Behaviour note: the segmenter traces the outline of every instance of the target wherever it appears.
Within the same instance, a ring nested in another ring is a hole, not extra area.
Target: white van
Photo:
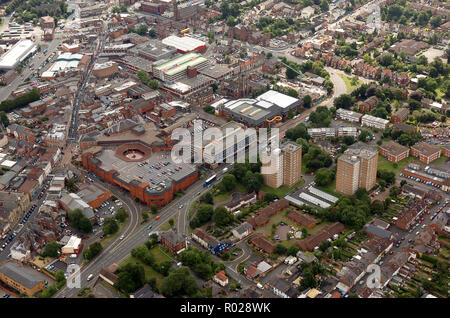
[[[92,274],[91,274],[87,277],[87,281],[93,280],[91,279],[95,276]]]

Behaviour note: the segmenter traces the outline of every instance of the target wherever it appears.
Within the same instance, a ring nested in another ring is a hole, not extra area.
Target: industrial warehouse
[[[300,107],[302,103],[300,99],[283,94],[273,90],[270,90],[255,98],[257,99],[240,99],[227,102],[223,105],[219,111],[221,111],[231,118],[246,125],[258,127],[270,125],[270,124],[282,121],[287,115],[290,110],[297,111]]]
[[[16,68],[19,64],[21,62],[27,58],[31,54],[36,50],[36,45],[30,40],[22,40],[13,45],[11,49],[5,53],[0,57],[0,70],[10,70]]]

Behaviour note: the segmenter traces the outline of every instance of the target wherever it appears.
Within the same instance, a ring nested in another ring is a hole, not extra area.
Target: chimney
[[[187,74],[189,78],[194,78],[196,77],[198,73],[196,68],[188,67],[187,70]]]

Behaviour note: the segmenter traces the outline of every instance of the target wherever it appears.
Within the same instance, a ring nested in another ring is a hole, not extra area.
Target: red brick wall
[[[173,185],[172,189],[167,189],[167,191],[160,195],[150,195],[143,190],[150,184],[143,182],[137,187],[131,186],[127,186],[116,180],[112,178],[116,172],[115,170],[104,172],[92,163],[88,161],[88,158],[94,156],[90,153],[87,153],[82,156],[82,162],[84,167],[88,170],[93,172],[106,181],[114,185],[117,185],[130,191],[130,195],[135,198],[137,198],[143,202],[149,205],[163,206],[172,201],[176,192],[180,190],[184,190],[194,183],[198,180],[198,172],[192,175],[187,177],[179,183]]]
[[[100,207],[101,204],[106,201],[110,199],[111,197],[111,192],[112,191],[108,190],[102,194],[96,199],[88,203],[91,207],[95,209],[96,208]]]

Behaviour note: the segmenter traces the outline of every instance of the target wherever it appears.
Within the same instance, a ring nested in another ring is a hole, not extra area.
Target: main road
[[[203,187],[203,181],[199,180],[188,188],[183,196],[176,198],[159,211],[160,219],[154,218],[142,224],[140,216],[142,211],[134,203],[132,199],[127,192],[103,181],[94,175],[94,180],[99,184],[109,190],[126,204],[130,212],[129,214],[132,219],[123,233],[124,239],[116,238],[94,259],[80,270],[81,277],[81,289],[87,287],[92,287],[95,283],[95,279],[87,282],[87,278],[91,273],[97,278],[101,269],[114,263],[118,264],[130,256],[130,253],[133,248],[148,241],[149,235],[152,231],[157,231],[171,218],[178,219],[179,232],[183,234],[187,234],[189,218],[188,214],[189,212],[190,204],[209,188]],[[80,288],[69,288],[65,285],[54,297],[75,297]],[[218,179],[226,172],[217,173]],[[148,225],[152,225],[151,231],[147,230]]]

